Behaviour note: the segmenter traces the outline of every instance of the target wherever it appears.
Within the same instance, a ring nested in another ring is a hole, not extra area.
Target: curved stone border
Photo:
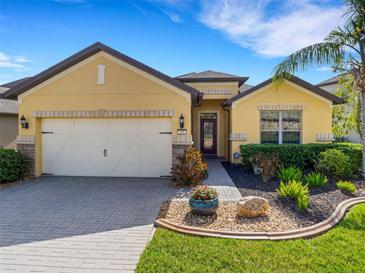
[[[214,237],[229,238],[253,240],[284,240],[300,238],[307,238],[315,236],[328,230],[334,226],[342,219],[349,208],[357,204],[365,203],[365,197],[359,197],[346,200],[340,203],[329,218],[315,225],[299,229],[281,232],[236,232],[213,230],[189,226],[179,225],[162,218],[156,220],[154,225],[182,233],[192,235]]]

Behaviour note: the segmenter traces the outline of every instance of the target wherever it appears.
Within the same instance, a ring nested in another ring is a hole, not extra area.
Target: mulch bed
[[[200,227],[223,231],[247,231],[266,232],[285,231],[292,230],[313,225],[327,219],[334,211],[337,205],[343,201],[353,197],[365,195],[365,183],[362,181],[354,182],[359,190],[353,195],[346,194],[337,189],[334,180],[324,187],[310,189],[310,205],[308,209],[302,212],[297,209],[295,202],[289,199],[279,197],[275,189],[279,187],[279,179],[274,179],[264,183],[259,176],[255,176],[252,172],[241,165],[234,165],[224,161],[222,164],[243,196],[259,196],[268,199],[270,208],[266,216],[254,218],[246,218],[237,216],[236,202],[221,202],[216,214],[209,216],[201,216],[192,214],[188,202],[189,201],[176,199],[163,203],[158,217],[163,218],[180,225]]]
[[[17,185],[21,184],[26,182],[26,180],[19,180],[17,181],[5,183],[0,182],[0,191],[1,191],[7,188]]]

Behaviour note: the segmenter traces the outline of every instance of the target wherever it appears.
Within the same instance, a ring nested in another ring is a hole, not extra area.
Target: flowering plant
[[[211,187],[204,185],[199,185],[201,186],[194,187],[191,193],[191,198],[195,199],[196,200],[211,200],[218,197],[218,193],[217,190]]]

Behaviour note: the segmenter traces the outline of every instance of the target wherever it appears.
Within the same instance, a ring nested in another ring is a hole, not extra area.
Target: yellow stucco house
[[[331,141],[332,105],[343,102],[340,98],[298,78],[294,77],[278,87],[273,85],[271,79],[251,88],[243,83],[249,78],[211,71],[192,73],[172,78],[125,55],[99,42],[90,46],[5,92],[3,98],[18,100],[19,108],[19,135],[17,139],[17,148],[34,160],[32,170],[35,176],[43,174],[86,176],[155,177],[168,176],[177,156],[181,155],[186,147],[193,145],[206,155],[218,156],[233,161],[240,144],[257,143],[314,143]]]

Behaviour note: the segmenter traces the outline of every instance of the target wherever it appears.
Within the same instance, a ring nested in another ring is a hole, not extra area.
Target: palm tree
[[[360,92],[362,120],[363,122],[361,140],[363,146],[362,171],[362,177],[365,178],[365,86],[365,0],[344,0],[347,9],[345,13],[346,21],[343,27],[337,27],[325,38],[323,42],[311,45],[295,52],[289,56],[274,68],[274,82],[278,84],[284,79],[290,79],[291,75],[298,71],[303,71],[313,66],[331,66],[334,71],[340,73],[344,74],[348,73],[352,74],[354,81],[354,88]]]

